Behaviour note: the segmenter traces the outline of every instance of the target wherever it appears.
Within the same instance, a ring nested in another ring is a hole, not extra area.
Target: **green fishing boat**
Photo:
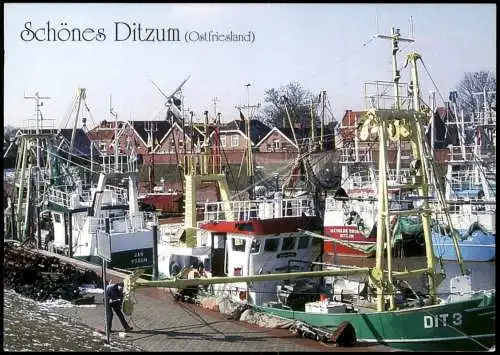
[[[385,344],[394,348],[416,351],[486,351],[495,345],[495,294],[482,293],[463,301],[447,302],[427,306],[380,312],[371,311],[346,313],[315,313],[268,307],[256,307],[260,311],[288,319],[298,320],[314,327],[333,331],[339,328],[342,323],[347,321],[355,328],[357,342]]]
[[[368,270],[365,295],[357,294],[347,303],[344,297],[336,298],[337,290],[333,285],[321,301],[306,303],[304,309],[298,310],[286,305],[276,303],[253,307],[258,311],[301,322],[312,329],[332,332],[346,322],[353,326],[357,341],[384,344],[395,348],[415,351],[488,350],[495,346],[495,316],[496,312],[495,290],[472,292],[471,279],[464,267],[456,235],[454,239],[457,260],[462,273],[450,281],[450,295],[445,299],[438,297],[436,289],[445,277],[443,270],[437,270],[431,235],[432,215],[439,211],[431,210],[428,202],[430,186],[433,186],[438,198],[440,212],[446,214],[448,225],[452,226],[446,207],[444,196],[437,181],[432,159],[432,152],[425,140],[424,131],[429,119],[428,113],[421,111],[417,62],[423,60],[418,53],[408,54],[407,64],[411,63],[412,109],[401,109],[399,79],[400,73],[396,65],[396,54],[398,50],[398,42],[413,40],[401,38],[399,31],[393,28],[391,36],[378,36],[392,40],[394,82],[388,85],[393,85],[395,102],[389,109],[382,108],[372,100],[372,108],[367,110],[361,124],[360,140],[369,140],[368,135],[375,135],[379,146],[378,213],[375,267]],[[426,265],[418,269],[397,271],[393,268],[392,240],[395,232],[390,223],[390,218],[395,215],[415,218],[420,221],[425,245]],[[390,141],[410,144],[413,159],[410,167],[412,171],[411,180],[396,186],[390,184],[387,174],[389,160],[386,147]],[[388,189],[415,189],[420,200],[419,206],[408,210],[395,210],[390,208]],[[425,293],[413,292],[413,296],[404,296],[401,286],[407,279],[420,277],[426,281]],[[370,97],[377,98],[385,96],[385,91]],[[363,270],[351,269],[350,273],[358,271],[362,276]]]

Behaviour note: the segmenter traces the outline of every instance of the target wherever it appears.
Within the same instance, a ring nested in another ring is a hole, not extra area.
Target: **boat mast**
[[[117,113],[115,113],[112,104],[112,95],[110,95],[110,114],[114,117],[115,121],[114,132],[114,167],[116,173],[118,170],[118,126]]]
[[[39,136],[41,133],[42,122],[42,118],[40,108],[44,104],[40,100],[44,99],[42,100],[50,99],[50,97],[41,97],[37,91],[34,96],[26,96],[23,98],[28,99],[34,99],[36,103],[35,105],[36,123],[36,135]],[[36,139],[36,161],[38,169],[42,168],[41,167],[41,145],[40,138],[38,137]]]
[[[155,169],[154,162],[155,164],[154,157],[154,147],[155,149],[154,140],[154,135],[158,130],[156,122],[150,121],[145,123],[145,130],[148,134],[147,143],[147,149],[150,156],[149,175],[148,173],[149,179],[149,192],[152,193],[154,192],[155,181],[154,170]]]
[[[436,175],[432,161],[429,166],[425,146],[425,138],[420,124],[416,124],[418,138],[415,143],[415,147],[412,143],[412,149],[419,152],[422,167],[422,183],[419,190],[419,195],[424,197],[428,196],[429,183],[427,173],[432,170],[431,176],[435,179]],[[433,247],[432,238],[430,232],[430,226],[431,222],[429,213],[423,213],[421,217],[423,226],[425,241],[427,262],[427,266],[429,270],[429,284],[431,296],[434,300],[436,295],[435,272],[435,257],[433,251]],[[450,227],[453,241],[457,256],[457,261],[459,265],[462,275],[466,274],[463,264],[463,260],[458,242],[458,238],[457,231],[453,228],[453,224],[447,211],[447,207],[442,189],[438,185],[435,180],[430,182],[435,188],[440,206],[444,211],[448,226]],[[412,66],[412,76],[415,87],[413,99],[414,107],[415,112],[419,112],[419,84],[417,62],[421,58],[420,54],[414,52],[408,55],[407,60],[411,62]],[[424,198],[421,208],[425,211],[429,209],[428,199]],[[431,278],[431,269],[434,274]]]
[[[394,109],[399,110],[400,108],[399,81],[401,77],[400,72],[397,66],[397,54],[399,50],[399,42],[414,42],[414,39],[405,38],[401,37],[400,33],[400,29],[392,27],[390,36],[378,34],[375,37],[385,39],[391,40],[392,46],[392,59],[393,81],[394,105]],[[399,177],[401,160],[401,141],[398,139],[397,144],[396,174],[397,179]]]
[[[247,105],[239,106],[235,107],[241,112],[242,109],[247,109],[247,115],[243,117],[244,121],[247,141],[246,158],[247,156],[247,175],[249,178],[249,183],[250,187],[249,194],[249,199],[252,200],[254,196],[254,188],[253,183],[254,173],[252,149],[251,132],[251,123],[253,112],[256,109],[260,108],[260,102],[255,105],[250,105],[250,90],[251,82],[244,85],[247,89]]]
[[[73,149],[75,140],[78,121],[79,116],[81,108],[82,101],[85,99],[86,95],[86,89],[84,88],[78,88],[77,92],[78,100],[76,115],[74,122],[71,138],[70,145],[68,152],[68,162],[67,166],[69,167],[73,153]]]
[[[376,250],[376,264],[370,275],[371,282],[377,288],[377,311],[385,311],[385,301],[389,300],[389,310],[395,310],[393,276],[398,279],[410,276],[425,275],[428,279],[430,303],[434,305],[437,301],[436,287],[442,280],[442,274],[437,274],[435,268],[435,261],[431,231],[431,222],[429,204],[429,183],[433,184],[437,193],[439,208],[445,213],[448,223],[452,229],[459,264],[463,273],[462,261],[455,233],[449,216],[446,210],[446,204],[441,190],[435,180],[435,173],[433,164],[428,157],[431,153],[426,145],[423,126],[428,123],[428,115],[420,110],[420,91],[417,66],[417,60],[422,57],[417,53],[410,53],[406,61],[412,64],[411,73],[412,77],[413,91],[412,95],[413,107],[409,110],[381,108],[377,106],[367,111],[365,125],[378,129],[379,152],[378,207],[377,237]],[[426,261],[426,268],[396,273],[392,271],[392,231],[389,221],[390,216],[412,216],[419,216],[422,221],[425,243]],[[402,184],[398,182],[394,185],[388,181],[388,143],[389,139],[396,141],[404,140],[410,142],[413,158],[410,167],[412,182]],[[416,189],[422,201],[421,207],[409,210],[395,210],[390,208],[388,193],[389,188],[394,189],[407,188]],[[397,41],[399,37],[399,31],[393,31],[393,40]],[[383,271],[383,263],[384,255],[387,259],[387,270]],[[395,79],[399,80],[399,72]],[[433,174],[428,173],[432,168]]]

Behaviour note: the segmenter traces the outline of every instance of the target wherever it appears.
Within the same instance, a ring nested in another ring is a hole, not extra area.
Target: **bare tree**
[[[14,137],[14,136],[18,130],[19,129],[9,125],[5,125],[4,128],[4,143],[9,141],[10,139],[10,138]]]
[[[473,113],[477,112],[483,108],[484,102],[480,97],[473,93],[483,92],[486,88],[487,92],[496,90],[496,77],[495,73],[488,71],[480,71],[478,72],[471,72],[465,73],[461,81],[458,83],[457,90],[458,95],[457,100],[459,107],[463,109],[465,115],[470,117]],[[496,110],[496,95],[486,95],[487,97],[488,106]]]
[[[260,118],[263,122],[271,126],[284,127],[289,127],[289,123],[284,104],[286,103],[293,124],[298,124],[303,127],[309,127],[311,119],[311,104],[317,100],[312,93],[312,92],[302,87],[300,83],[296,82],[292,82],[277,89],[273,89],[266,90],[264,102],[266,103],[263,109],[263,114]]]

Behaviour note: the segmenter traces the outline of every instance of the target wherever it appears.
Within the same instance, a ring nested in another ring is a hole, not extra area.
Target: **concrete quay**
[[[343,352],[374,351],[395,351],[388,347],[380,345],[358,345],[354,347],[335,347],[331,345],[322,344],[314,340],[298,337],[286,329],[277,329],[261,328],[247,322],[228,319],[228,315],[213,311],[191,304],[175,301],[170,289],[162,288],[144,288],[135,290],[135,299],[134,310],[131,317],[125,317],[134,330],[127,334],[124,340],[145,351],[184,351],[188,352],[195,351],[205,352],[209,351],[240,352],[271,352],[310,351],[323,352],[339,351]],[[75,308],[54,308],[53,311],[68,317],[79,323],[85,324],[93,328],[103,330],[105,322],[103,299],[97,294],[95,300],[95,307]],[[101,268],[95,265],[61,256],[57,256],[67,261],[95,271],[100,274]],[[114,314],[112,331],[110,339],[112,343],[123,330],[119,321]],[[127,275],[113,270],[107,270],[107,280],[120,281]],[[55,256],[51,253],[40,251],[45,254]]]

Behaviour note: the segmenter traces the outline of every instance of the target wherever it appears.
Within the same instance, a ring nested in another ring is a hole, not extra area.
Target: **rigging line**
[[[350,77],[341,82],[336,90],[332,91],[335,94],[339,93],[339,92],[344,90],[345,89],[341,87],[353,81],[359,79],[360,76],[364,76],[365,75],[370,71],[380,66],[379,62],[368,68],[368,69],[361,72],[357,72],[359,73],[353,77]],[[386,64],[390,64],[392,63],[392,59],[391,59],[386,62]],[[330,92],[330,96],[335,96],[331,94]]]
[[[359,47],[347,53],[345,56],[338,59],[336,61],[330,62],[330,65],[334,64],[338,64],[345,60],[350,58],[352,55],[364,48],[376,38],[376,36],[374,35],[366,41]],[[326,72],[332,69],[331,65],[330,67],[329,67],[318,72],[312,76],[313,78]]]
[[[79,96],[75,96],[67,111],[66,112],[65,117],[64,115],[60,126],[59,129],[66,129],[72,114],[74,112],[78,97]],[[64,126],[62,125],[64,122],[64,118],[66,118],[66,122],[65,122]]]
[[[92,122],[93,126],[97,126],[97,125],[94,120],[93,117],[93,116],[89,107],[88,106],[86,101],[84,99],[84,103],[85,107],[87,110],[89,114],[89,117]]]
[[[49,151],[45,148],[42,147],[41,149],[45,150],[49,156],[53,156],[60,159],[67,161],[69,161],[69,159],[63,157],[54,152]],[[98,171],[93,171],[89,168],[85,166],[75,163],[77,162],[71,161],[71,165],[72,164],[85,170],[92,172],[100,172]]]
[[[423,67],[430,79],[433,85],[441,99],[444,105],[446,102],[443,97],[437,86],[434,81],[429,72],[423,60],[424,59],[420,59],[421,62]]]
[[[479,170],[485,179],[488,186],[493,193],[493,196],[496,197],[496,192],[489,180],[489,179],[486,178],[486,173],[481,161],[478,155],[474,153],[473,154],[473,160],[476,164]]]
[[[258,181],[244,189],[232,195],[231,198],[237,197],[238,196],[251,189],[251,188],[256,186],[257,184],[265,182],[269,180],[273,181],[272,180],[275,176],[271,175],[266,178]],[[276,171],[279,173],[292,168],[293,167],[295,163],[297,158],[295,158],[289,163]]]

